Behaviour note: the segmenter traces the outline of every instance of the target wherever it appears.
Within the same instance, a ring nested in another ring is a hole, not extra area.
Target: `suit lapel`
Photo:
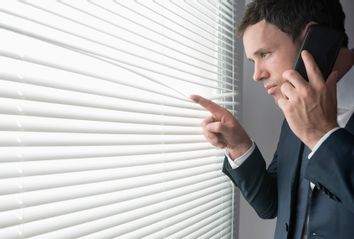
[[[287,205],[286,208],[288,208],[288,216],[287,221],[291,222],[294,219],[289,216],[294,214],[291,213],[293,212],[296,198],[297,183],[297,175],[299,171],[300,160],[302,156],[302,152],[303,146],[302,142],[295,136],[286,122],[285,121],[282,130],[282,134],[280,138],[280,147],[278,147],[279,152],[279,156],[281,159],[278,166],[282,168],[282,173],[278,178],[283,181],[281,184],[285,192],[288,192],[284,195],[284,199],[283,203]]]
[[[285,139],[284,146],[285,144],[286,148],[283,148],[283,153],[285,156],[286,160],[286,164],[288,164],[289,171],[288,172],[291,177],[291,185],[292,187],[294,183],[294,179],[298,170],[299,163],[302,155],[303,145],[303,144],[296,136],[291,130],[287,123],[286,125],[287,129],[287,136]]]

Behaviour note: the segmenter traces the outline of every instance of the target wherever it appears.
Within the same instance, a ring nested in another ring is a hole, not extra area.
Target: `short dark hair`
[[[263,20],[274,25],[284,32],[290,35],[294,41],[300,36],[303,29],[310,21],[314,21],[319,24],[334,28],[345,32],[344,22],[345,20],[345,15],[339,0],[254,0],[248,4],[244,15],[238,28],[238,33],[241,37],[248,26],[253,25]],[[346,34],[342,46],[344,47],[348,47],[348,38]]]

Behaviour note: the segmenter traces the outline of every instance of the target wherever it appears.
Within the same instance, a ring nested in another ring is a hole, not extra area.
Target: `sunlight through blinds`
[[[234,3],[230,0],[13,0],[0,2],[0,230],[0,238],[93,238],[231,238],[233,233],[233,187],[221,171],[223,152],[210,146],[202,136],[200,122],[209,114],[189,99],[190,94],[200,94],[226,107],[232,112],[237,113],[237,80],[235,76]]]

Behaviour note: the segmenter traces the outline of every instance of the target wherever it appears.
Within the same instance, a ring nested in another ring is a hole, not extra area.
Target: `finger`
[[[214,133],[207,131],[205,131],[204,134],[205,138],[213,145],[219,148],[225,148],[226,146],[225,141],[224,141],[222,136],[220,134]]]
[[[337,83],[339,79],[339,73],[337,71],[333,71],[329,76],[327,79],[326,84],[328,89],[330,93],[332,98],[335,99],[337,98]]]
[[[294,87],[289,81],[285,81],[280,87],[280,90],[282,94],[286,99],[291,99],[295,94],[296,96],[296,91]]]
[[[302,89],[300,88],[306,87],[307,82],[305,81],[301,75],[297,71],[293,70],[286,70],[288,71],[284,71],[282,75],[284,79],[288,81],[291,85],[297,89]]]
[[[209,123],[206,127],[207,130],[211,132],[216,133],[222,134],[225,130],[224,131],[224,127],[222,123],[217,121],[218,122]]]
[[[284,112],[288,103],[288,99],[287,99],[284,97],[280,97],[277,102],[278,105],[280,109]]]
[[[204,133],[203,134],[208,141],[214,145],[218,140],[218,138],[216,134],[206,130],[202,132]]]
[[[216,119],[212,116],[208,117],[202,121],[202,126],[205,127],[210,123],[214,122],[215,120]]]
[[[192,95],[190,98],[195,102],[199,104],[204,108],[214,115],[215,117],[219,118],[225,113],[225,109],[222,107],[218,105],[210,100],[204,98],[198,95]]]
[[[305,50],[301,52],[301,56],[304,62],[304,63],[308,77],[310,83],[314,85],[321,85],[325,82],[324,81],[322,74],[313,57],[308,51]]]

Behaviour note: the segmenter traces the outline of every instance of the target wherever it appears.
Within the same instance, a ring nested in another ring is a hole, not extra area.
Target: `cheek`
[[[281,76],[284,71],[294,68],[293,67],[293,61],[291,57],[291,59],[289,58],[279,58],[284,60],[279,60],[276,62],[273,63],[277,65],[277,71]]]
[[[284,80],[282,76],[285,71],[293,68],[293,61],[292,57],[279,57],[277,58],[273,58],[275,59],[269,62],[271,65],[273,70],[272,73],[272,78],[277,81],[278,84],[284,82]]]
[[[297,52],[297,50],[294,46],[289,44],[285,44],[276,54],[274,61],[274,63],[278,65],[278,69],[283,72],[286,70],[292,69]]]

